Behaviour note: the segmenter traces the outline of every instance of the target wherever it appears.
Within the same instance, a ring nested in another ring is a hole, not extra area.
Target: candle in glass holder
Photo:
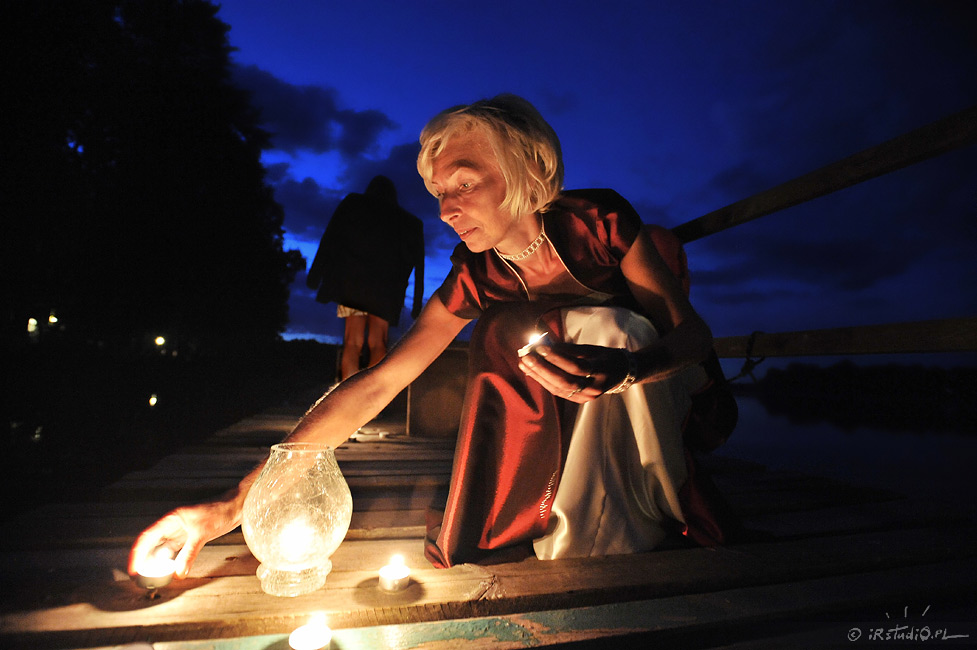
[[[410,580],[410,570],[405,564],[403,556],[396,555],[391,558],[390,563],[381,568],[379,575],[379,585],[382,590],[390,592],[400,591],[408,587]]]
[[[348,531],[352,509],[351,493],[335,459],[334,449],[324,444],[310,443],[281,443],[272,446],[269,459],[249,491],[242,512],[241,530],[250,551],[261,563],[256,572],[265,593],[282,597],[292,597],[310,593],[322,587],[332,568],[330,557],[339,546]]]
[[[332,631],[326,624],[324,616],[312,618],[307,624],[295,629],[289,636],[289,645],[292,650],[319,650],[329,645],[332,637]]]

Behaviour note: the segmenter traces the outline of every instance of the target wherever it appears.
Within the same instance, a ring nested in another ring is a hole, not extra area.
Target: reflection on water
[[[715,453],[757,462],[772,470],[792,470],[843,480],[857,484],[885,488],[927,499],[952,502],[973,508],[973,496],[977,491],[977,437],[935,432],[898,432],[862,427],[846,430],[824,422],[793,424],[784,416],[771,416],[756,398],[739,395],[740,421],[729,441]]]

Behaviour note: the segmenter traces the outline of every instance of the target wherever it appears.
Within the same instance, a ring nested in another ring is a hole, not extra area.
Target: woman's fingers
[[[181,578],[185,578],[188,574],[196,558],[208,540],[206,540],[201,537],[190,537],[182,548],[176,558],[176,575]]]
[[[176,556],[176,575],[181,578],[186,577],[196,558],[206,543],[227,532],[235,527],[235,522],[229,519],[226,505],[219,502],[177,508],[163,517],[139,535],[130,552],[128,571],[133,575],[138,572],[138,568],[158,547],[166,545]]]
[[[600,373],[591,370],[599,360],[602,348],[562,344],[558,346],[541,346],[522,358],[519,365],[520,369],[539,383],[547,390],[558,397],[579,403],[590,401],[602,394]]]
[[[132,575],[137,574],[139,565],[151,556],[157,548],[163,545],[174,546],[174,550],[184,545],[188,532],[180,516],[173,511],[162,518],[139,535],[130,552],[128,567],[128,572]]]

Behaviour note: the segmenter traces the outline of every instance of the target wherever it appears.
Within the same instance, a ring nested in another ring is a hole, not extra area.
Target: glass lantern
[[[272,446],[269,459],[247,495],[243,510],[242,529],[245,541],[253,554],[261,563],[256,572],[264,592],[278,596],[296,596],[317,590],[323,585],[332,567],[330,558],[345,537],[351,520],[352,506],[351,493],[336,461],[333,448],[316,443],[283,443]]]

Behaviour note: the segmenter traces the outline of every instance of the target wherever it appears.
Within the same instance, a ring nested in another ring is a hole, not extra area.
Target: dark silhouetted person
[[[414,268],[415,279],[412,318],[416,319],[421,312],[423,289],[424,257],[423,226],[421,220],[398,205],[395,185],[389,178],[379,175],[373,178],[363,194],[353,193],[344,198],[330,219],[308,274],[307,287],[318,290],[316,300],[321,303],[337,302],[337,316],[346,320],[340,366],[340,380],[344,380],[359,371],[365,347],[368,357],[365,367],[375,366],[386,354],[389,325],[398,326],[410,274]]]

